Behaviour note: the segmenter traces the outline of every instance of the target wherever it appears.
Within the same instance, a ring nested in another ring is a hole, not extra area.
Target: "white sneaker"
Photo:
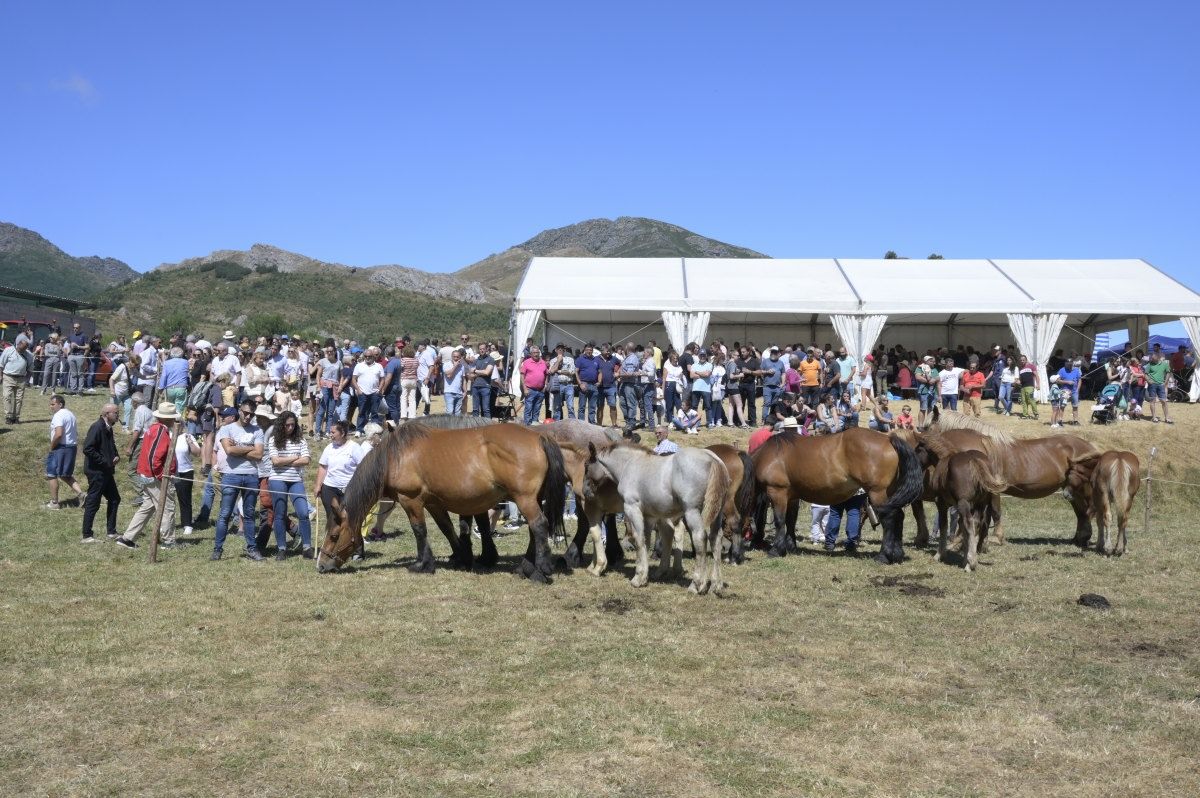
[[[184,536],[188,536],[192,535],[194,530],[192,526],[185,526],[182,533]]]

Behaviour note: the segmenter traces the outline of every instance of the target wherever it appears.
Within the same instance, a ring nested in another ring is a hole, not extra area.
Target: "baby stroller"
[[[1097,397],[1091,416],[1091,422],[1095,424],[1107,424],[1117,421],[1120,417],[1120,413],[1125,402],[1120,384],[1110,383],[1103,388]]]

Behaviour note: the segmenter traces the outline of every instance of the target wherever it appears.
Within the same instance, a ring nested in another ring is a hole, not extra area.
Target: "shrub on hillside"
[[[265,274],[278,273],[279,270],[277,266],[273,264],[260,264],[255,267],[254,271],[259,274]]]

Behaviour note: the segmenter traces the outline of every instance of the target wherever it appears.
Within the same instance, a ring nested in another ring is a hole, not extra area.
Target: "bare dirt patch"
[[[942,588],[932,587],[920,583],[924,580],[932,579],[934,574],[928,573],[897,576],[872,576],[868,580],[872,585],[878,588],[887,588],[894,589],[904,595],[924,597],[934,597],[941,598],[945,596],[945,592]]]

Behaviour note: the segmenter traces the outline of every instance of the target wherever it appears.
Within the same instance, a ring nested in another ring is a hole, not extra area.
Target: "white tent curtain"
[[[513,365],[510,379],[511,393],[520,394],[520,378],[517,367],[519,363],[518,357],[524,346],[526,340],[532,336],[541,316],[541,310],[521,310],[515,312],[513,329],[514,335],[512,350],[513,350]]]
[[[675,311],[663,311],[662,316],[663,323],[666,330],[671,347],[677,352],[682,352],[688,341],[687,332],[689,314]]]
[[[691,314],[688,322],[687,337],[687,342],[695,342],[703,347],[711,316],[710,312],[696,312]]]
[[[887,315],[856,315],[832,314],[830,318],[835,331],[847,352],[856,364],[861,363],[866,354],[870,353],[880,336],[887,319]]]
[[[1200,343],[1200,317],[1192,316],[1180,318],[1192,343],[1192,355],[1196,356],[1196,348]],[[1191,403],[1200,401],[1200,374],[1193,374],[1189,395]]]
[[[1048,396],[1049,386],[1046,366],[1066,321],[1066,314],[1007,314],[1010,327],[1021,353],[1034,362],[1037,368],[1040,388],[1034,393],[1038,402],[1045,402]]]

